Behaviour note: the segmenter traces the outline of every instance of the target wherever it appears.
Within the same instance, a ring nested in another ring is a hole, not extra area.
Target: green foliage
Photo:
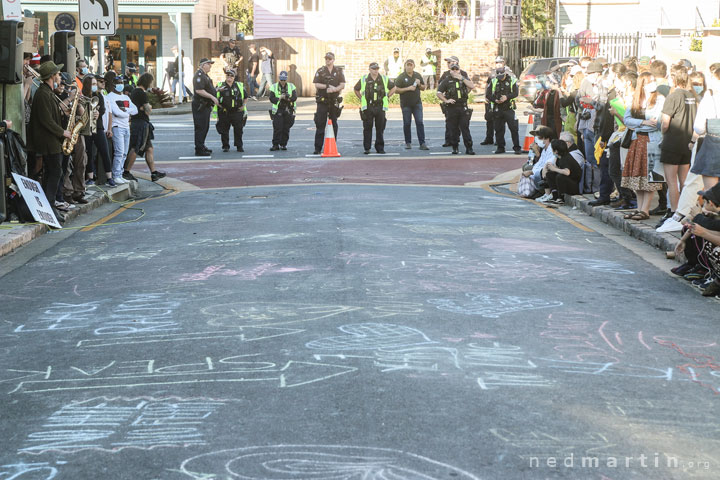
[[[405,42],[416,42],[420,43],[429,42],[434,44],[443,43],[451,43],[459,38],[459,34],[450,27],[441,23],[436,16],[433,5],[424,0],[380,0],[380,11],[383,12],[378,25],[370,31],[371,37],[379,37],[383,40]]]
[[[702,37],[696,35],[692,35],[691,40],[690,51],[697,52],[702,52],[703,48],[703,42]]]
[[[436,94],[436,90],[426,90],[421,92],[421,100],[424,105],[433,104],[440,104],[440,101]],[[352,91],[345,95],[344,96],[343,104],[350,106],[360,106],[360,101]],[[396,94],[389,98],[389,105],[400,105],[400,94]],[[474,95],[470,92],[468,104],[474,103]]]
[[[159,88],[152,88],[147,92],[148,98],[150,104],[153,109],[160,108],[168,108],[173,106],[173,100],[169,93]]]
[[[254,0],[227,0],[228,16],[229,16],[241,21],[237,24],[238,33],[252,34],[254,26]]]
[[[523,36],[550,35],[555,33],[555,0],[523,0],[521,12],[521,27]]]

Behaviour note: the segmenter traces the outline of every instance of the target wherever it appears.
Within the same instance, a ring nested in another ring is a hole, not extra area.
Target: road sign
[[[97,35],[110,36],[115,35],[118,21],[118,15],[117,0],[79,0],[80,31],[81,35]]]
[[[22,197],[33,216],[36,221],[59,228],[62,228],[57,219],[51,207],[48,203],[47,198],[40,184],[36,181],[12,172],[13,179],[20,190]]]

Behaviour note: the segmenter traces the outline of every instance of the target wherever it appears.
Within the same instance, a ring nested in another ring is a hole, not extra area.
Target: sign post
[[[79,0],[80,35],[89,35],[112,36],[116,33],[118,18],[117,0]],[[97,48],[102,48],[99,44]]]

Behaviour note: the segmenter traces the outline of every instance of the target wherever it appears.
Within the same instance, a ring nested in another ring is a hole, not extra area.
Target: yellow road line
[[[174,195],[180,192],[177,191],[173,191],[166,195],[159,197],[150,197],[123,205],[113,212],[102,218],[96,222],[79,230],[82,232],[88,232],[99,226],[100,226],[119,215],[125,211],[137,205],[146,201],[159,198],[163,198]]]

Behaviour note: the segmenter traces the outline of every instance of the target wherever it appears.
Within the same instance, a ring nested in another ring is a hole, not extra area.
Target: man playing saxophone
[[[60,81],[60,71],[63,65],[57,66],[53,61],[44,63],[38,68],[41,84],[33,99],[30,120],[27,135],[29,150],[43,156],[43,170],[42,187],[45,193],[48,203],[53,209],[59,221],[63,222],[65,218],[54,208],[54,201],[61,176],[62,158],[62,142],[64,138],[70,138],[72,134],[61,126],[61,113],[53,90]]]
[[[78,90],[72,107],[77,106],[76,114],[74,119],[73,128],[68,127],[72,135],[69,141],[64,142],[64,153],[71,153],[71,161],[68,173],[65,177],[63,187],[64,201],[71,204],[85,204],[89,202],[85,198],[85,171],[87,164],[86,139],[92,135],[91,129],[93,121],[92,117],[93,113],[89,98],[83,94],[83,90]],[[69,122],[73,122],[72,114]]]

